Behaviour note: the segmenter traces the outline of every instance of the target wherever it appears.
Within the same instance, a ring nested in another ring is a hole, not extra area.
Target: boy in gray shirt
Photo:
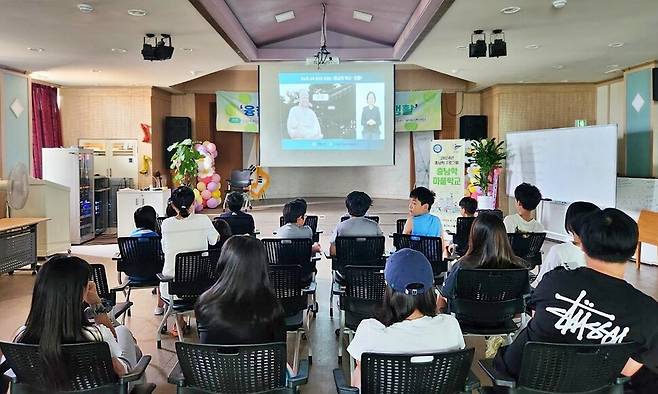
[[[312,229],[308,226],[304,225],[306,210],[306,205],[302,200],[296,199],[285,204],[283,210],[284,225],[277,230],[277,238],[293,239],[306,238],[312,239],[314,234]],[[312,249],[313,253],[321,252],[321,247],[319,243],[314,243]]]
[[[379,226],[375,221],[365,218],[364,216],[372,204],[372,200],[366,193],[358,191],[353,191],[347,195],[345,202],[350,218],[339,223],[336,227],[331,238],[330,255],[334,257],[336,253],[335,246],[335,241],[338,236],[360,236],[365,237],[384,235]]]

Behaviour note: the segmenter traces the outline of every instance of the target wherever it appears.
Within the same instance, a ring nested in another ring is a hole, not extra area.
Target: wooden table
[[[28,265],[32,267],[33,273],[36,269],[37,263],[36,232],[37,224],[49,220],[48,218],[0,218],[0,274],[5,273],[11,273],[15,270]]]

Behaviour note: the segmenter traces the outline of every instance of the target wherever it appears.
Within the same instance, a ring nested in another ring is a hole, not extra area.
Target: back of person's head
[[[242,194],[243,193],[236,192],[232,192],[227,195],[226,199],[227,207],[228,205],[230,211],[235,212],[237,212],[241,210],[244,205],[244,198]]]
[[[166,207],[165,216],[168,218],[177,216],[177,213],[173,206],[171,202],[171,199],[169,199],[169,200]]]
[[[471,226],[468,249],[463,259],[465,268],[502,269],[515,267],[519,265],[518,260],[511,247],[503,221],[497,216],[492,214],[478,215]]]
[[[565,215],[565,230],[570,233],[576,236],[580,236],[585,218],[590,214],[600,211],[600,208],[591,202],[578,201],[570,204]]]
[[[356,217],[361,217],[365,215],[372,204],[372,200],[369,195],[363,192],[359,191],[353,191],[348,194],[345,201],[346,207],[350,215]]]
[[[522,183],[515,188],[514,194],[515,198],[523,208],[529,211],[535,210],[539,204],[542,198],[541,192],[539,190],[536,186],[526,183]]]
[[[56,255],[46,262],[39,270],[35,280],[30,311],[22,335],[18,338],[18,342],[39,345],[41,360],[43,364],[45,379],[53,389],[71,389],[68,384],[61,346],[63,344],[86,341],[82,331],[83,327],[89,325],[83,314],[83,295],[91,275],[89,264],[81,258],[63,255]]]
[[[256,323],[261,324],[267,324],[283,315],[283,310],[271,287],[268,274],[268,263],[266,251],[262,242],[254,237],[243,235],[237,235],[229,238],[223,246],[217,267],[219,274],[219,279],[210,289],[200,296],[196,306],[197,313],[206,317],[212,326],[214,321],[218,324],[229,316],[246,324]]]
[[[620,210],[613,208],[606,208],[606,209],[596,212],[590,214],[585,217],[579,234],[585,254],[593,259],[611,263],[625,263],[636,251],[638,240],[638,227],[636,222],[629,216]]]
[[[388,259],[384,271],[385,280],[387,284],[382,305],[378,315],[378,320],[386,326],[403,321],[417,310],[425,316],[436,316],[437,312],[436,297],[433,290],[433,274],[430,262],[421,252],[406,248],[393,253]]]
[[[302,205],[303,203],[305,214],[308,207],[307,201],[305,199],[301,198],[296,198],[295,201],[299,201]]]
[[[219,239],[220,244],[224,245],[223,244],[228,238],[232,236],[232,232],[229,224],[224,220],[218,217],[214,217],[212,221],[213,226],[219,234],[220,238]]]
[[[134,219],[135,225],[137,229],[147,229],[156,232],[157,230],[157,214],[154,208],[150,205],[146,205],[136,209],[134,213]]]
[[[306,212],[306,206],[301,201],[297,200],[293,200],[285,204],[283,208],[283,212],[284,223],[288,224],[289,223],[296,223],[298,218],[304,216]]]
[[[180,216],[184,218],[188,217],[193,209],[195,197],[194,193],[190,187],[184,186],[180,186],[172,192],[171,200],[171,204],[175,209]]]
[[[425,187],[420,186],[412,189],[409,195],[409,198],[415,199],[419,201],[423,205],[427,204],[429,209],[431,208],[435,200],[435,193]]]
[[[467,214],[473,215],[476,213],[478,204],[476,199],[475,199],[471,197],[463,197],[459,202],[459,207],[463,209]]]

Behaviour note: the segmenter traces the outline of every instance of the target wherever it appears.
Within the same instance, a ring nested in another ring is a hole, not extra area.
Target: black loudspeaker
[[[487,116],[479,115],[464,115],[460,117],[460,138],[468,140],[479,140],[487,138]]]
[[[652,73],[652,79],[653,95],[653,99],[654,101],[658,101],[658,68],[653,68]]]
[[[174,151],[170,152],[166,149],[174,143],[182,141],[188,138],[192,138],[192,127],[191,118],[187,117],[165,117],[164,138],[164,145],[163,143],[165,162],[166,168],[169,168],[171,161]]]

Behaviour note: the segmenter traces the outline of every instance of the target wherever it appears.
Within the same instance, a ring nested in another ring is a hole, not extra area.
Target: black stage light
[[[487,46],[486,43],[486,36],[483,30],[475,30],[471,36],[471,42],[469,45],[469,57],[473,57],[477,58],[482,57],[486,57]],[[480,36],[476,41],[475,36]]]
[[[506,44],[504,34],[502,29],[494,29],[489,38],[493,40],[489,44],[489,57],[499,57],[507,55]]]

